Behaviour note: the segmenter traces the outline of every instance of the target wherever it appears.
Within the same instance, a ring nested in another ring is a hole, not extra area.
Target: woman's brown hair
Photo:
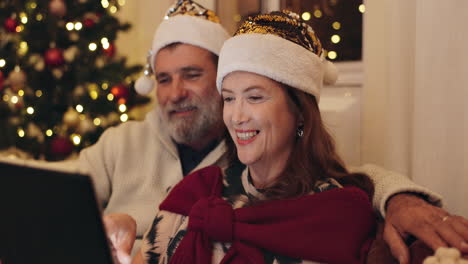
[[[284,199],[302,196],[310,193],[314,188],[318,180],[330,177],[335,179],[341,184],[347,186],[355,186],[362,189],[368,194],[370,199],[372,199],[374,191],[373,183],[367,175],[360,173],[350,173],[346,168],[343,161],[336,152],[334,140],[323,124],[316,99],[311,95],[294,88],[284,85],[292,105],[296,112],[301,116],[303,133],[303,137],[297,137],[293,149],[283,173],[278,177],[273,185],[265,189],[263,194],[269,199]],[[227,136],[228,148],[228,156],[231,161],[237,160],[237,155],[236,148],[230,136]]]

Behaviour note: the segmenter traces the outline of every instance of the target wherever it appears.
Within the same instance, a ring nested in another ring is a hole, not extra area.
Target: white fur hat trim
[[[225,29],[220,24],[204,19],[189,15],[177,15],[164,20],[159,26],[155,33],[152,45],[152,51],[151,66],[154,72],[154,57],[160,49],[170,44],[178,42],[189,44],[203,48],[217,55],[218,55],[225,40],[229,38],[229,35]]]
[[[217,83],[218,91],[221,91],[223,79],[230,73],[236,71],[245,71],[254,73],[268,77],[279,82],[301,90],[315,96],[318,101],[326,72],[331,75],[337,75],[336,70],[332,64],[318,57],[317,55],[301,46],[278,36],[270,34],[263,34],[251,33],[249,34],[237,35],[227,40],[221,50],[217,75]],[[327,75],[327,80],[337,79]]]

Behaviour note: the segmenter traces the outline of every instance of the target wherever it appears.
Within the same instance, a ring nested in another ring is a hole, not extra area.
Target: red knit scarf
[[[361,190],[355,187],[339,188],[294,199],[270,201],[249,207],[235,209],[221,198],[223,176],[219,167],[212,166],[205,168],[185,177],[170,193],[160,206],[160,210],[164,210],[183,215],[189,216],[188,230],[169,263],[211,264],[213,241],[233,243],[221,263],[264,263],[263,249],[281,255],[308,260],[329,263],[364,263],[370,245],[375,224],[375,217],[367,195]]]

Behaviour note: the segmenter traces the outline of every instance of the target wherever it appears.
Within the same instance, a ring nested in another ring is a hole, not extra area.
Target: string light
[[[53,131],[51,129],[47,129],[46,132],[46,136],[51,137],[53,135]]]
[[[109,86],[108,83],[102,83],[101,87],[102,87],[103,90],[107,90]]]
[[[322,13],[321,10],[318,9],[314,11],[314,15],[317,19],[318,18],[322,17]]]
[[[128,120],[128,115],[126,114],[122,114],[120,117],[121,122],[127,122]]]
[[[118,9],[117,8],[116,6],[112,6],[111,8],[110,6],[110,11],[112,14],[116,13]]]
[[[126,3],[126,1],[124,0],[118,0],[118,4],[121,6],[124,6]]]
[[[108,0],[102,0],[101,3],[101,4],[103,7],[104,8],[108,8],[109,7],[109,3]]]
[[[11,98],[11,102],[14,104],[18,103],[19,100],[17,96],[12,96]]]
[[[110,93],[107,95],[108,102],[109,101],[113,101],[114,97],[114,95]]]
[[[334,51],[329,51],[327,55],[328,57],[328,58],[332,60],[337,58],[337,53]]]
[[[77,134],[73,134],[70,136],[73,143],[73,144],[77,146],[78,145],[81,143],[81,136]]]
[[[96,100],[98,97],[98,92],[95,90],[93,90],[89,92],[89,94],[91,98],[91,99]]]
[[[119,107],[119,111],[123,113],[124,112],[128,109],[127,108],[125,104],[120,104]]]
[[[66,29],[69,31],[72,31],[74,28],[74,24],[72,22],[68,22],[66,25]]]
[[[21,44],[20,45],[17,53],[19,54],[17,55],[24,56],[28,51],[28,46],[27,42],[23,41],[19,43]]]
[[[75,108],[77,112],[82,113],[84,109],[84,107],[82,105],[78,104],[78,106],[77,104]]]
[[[101,122],[100,118],[96,118],[93,120],[93,124],[96,126],[98,126],[102,123]]]
[[[37,6],[38,5],[34,2],[30,2],[29,5],[29,6],[31,9],[35,9]]]
[[[23,31],[24,27],[23,25],[18,25],[15,29],[16,32],[19,33],[22,31]]]
[[[41,90],[37,90],[35,93],[36,97],[41,97],[43,93],[42,92]]]
[[[35,114],[34,113],[34,108],[32,107],[28,107],[26,111],[29,115]]]
[[[304,21],[307,21],[311,19],[311,15],[310,12],[306,12],[302,13],[302,16],[301,16]]]
[[[26,24],[28,21],[28,19],[25,13],[23,12],[21,12],[20,15],[20,19],[23,24]]]
[[[39,13],[39,14],[36,15],[36,19],[37,21],[41,21],[43,19],[43,15]]]
[[[24,96],[24,90],[20,89],[18,92],[18,94],[20,97]]]
[[[9,95],[5,94],[4,94],[2,98],[5,102],[8,102],[10,99]]]
[[[96,43],[90,43],[88,47],[90,51],[94,51],[98,48],[97,47]]]
[[[335,34],[336,35],[332,35],[331,40],[332,42],[336,44],[340,42],[341,38],[340,40],[340,36]]]
[[[86,119],[86,115],[82,114],[80,114],[79,117],[79,119],[83,121],[84,120]]]
[[[0,68],[3,68],[6,64],[6,63],[5,59],[0,59]]]
[[[18,128],[17,132],[19,137],[21,137],[21,138],[25,136],[25,132],[22,128]]]
[[[83,26],[81,22],[76,22],[74,25],[75,30],[79,31],[80,30],[81,30]]]
[[[341,27],[341,23],[337,21],[336,21],[332,23],[332,27],[336,30],[339,30]]]
[[[360,9],[358,10],[362,13],[365,13],[365,9],[366,11],[365,6],[364,4],[360,4],[358,9]]]

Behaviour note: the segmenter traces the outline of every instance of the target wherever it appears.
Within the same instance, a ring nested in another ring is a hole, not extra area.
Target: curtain
[[[458,0],[440,1],[434,0],[383,0],[379,1],[365,1],[366,11],[364,18],[364,38],[363,57],[365,72],[363,95],[362,152],[361,161],[374,163],[409,176],[417,183],[443,194],[445,207],[452,213],[468,217],[468,144],[466,140],[468,120],[468,32],[465,18],[468,16],[468,0]]]

